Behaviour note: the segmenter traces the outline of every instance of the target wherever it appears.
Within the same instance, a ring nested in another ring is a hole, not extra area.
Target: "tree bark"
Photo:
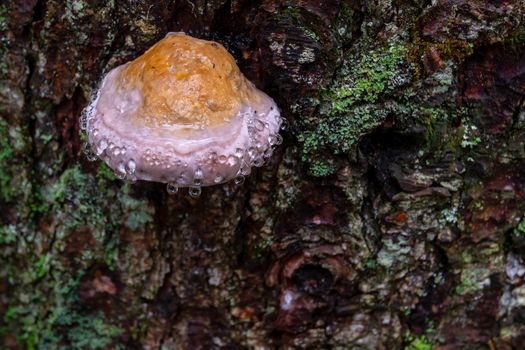
[[[158,1],[8,0],[0,4],[0,349],[524,349],[525,345],[525,5],[524,0],[362,0],[164,0]],[[79,133],[79,116],[106,71],[139,55],[170,31],[183,31],[199,38],[219,41],[233,54],[245,76],[276,100],[289,125],[283,144],[268,164],[252,173],[241,187],[231,184],[206,188],[196,200],[183,193],[168,195],[163,184],[119,181],[102,162],[89,162],[81,152],[85,137]]]

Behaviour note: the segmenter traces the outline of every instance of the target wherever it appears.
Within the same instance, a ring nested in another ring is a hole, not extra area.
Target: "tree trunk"
[[[170,0],[155,1],[4,0],[0,5],[0,349],[525,349],[525,5],[524,0]],[[233,54],[245,76],[276,100],[289,124],[284,143],[268,164],[252,173],[243,185],[230,184],[206,188],[196,200],[184,193],[169,196],[163,184],[119,181],[101,161],[89,162],[81,151],[85,136],[79,134],[79,116],[106,71],[135,58],[171,30],[220,42]]]

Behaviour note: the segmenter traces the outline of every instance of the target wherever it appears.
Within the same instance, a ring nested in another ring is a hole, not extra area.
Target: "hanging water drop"
[[[119,162],[117,166],[117,171],[120,173],[125,175],[126,173],[125,165],[124,162]]]
[[[98,143],[96,147],[96,154],[99,156],[105,151],[108,146],[106,139],[101,139]]]
[[[265,127],[264,122],[263,122],[259,119],[255,119],[254,122],[255,127],[257,131],[263,131]]]
[[[285,131],[286,130],[288,129],[289,125],[288,121],[286,119],[282,118],[281,117],[282,122],[281,120],[281,127],[280,125],[281,130]]]
[[[238,165],[239,161],[239,160],[236,156],[232,155],[231,154],[228,158],[228,164],[230,167],[234,167],[234,166]]]
[[[203,172],[201,168],[197,168],[197,169],[194,174],[194,180],[193,180],[195,185],[197,186],[201,186],[202,184],[202,180],[204,176],[203,177]]]
[[[167,190],[168,194],[172,195],[177,193],[178,191],[178,186],[177,188],[176,184],[168,183],[167,186]]]
[[[239,176],[235,177],[234,182],[237,185],[242,185],[244,183],[245,179],[246,178],[242,175],[237,175]]]
[[[127,162],[126,167],[126,172],[131,175],[132,174],[134,174],[136,169],[136,162],[132,159],[131,159]]]
[[[190,187],[188,191],[190,196],[195,198],[200,196],[201,194],[201,187]]]

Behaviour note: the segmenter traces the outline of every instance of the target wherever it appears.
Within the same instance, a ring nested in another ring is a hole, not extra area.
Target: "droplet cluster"
[[[220,184],[232,181],[237,185],[242,185],[245,180],[245,176],[250,175],[252,167],[260,167],[266,164],[277,147],[284,141],[278,130],[286,130],[288,124],[286,120],[280,116],[275,106],[271,106],[265,111],[259,111],[248,108],[239,115],[248,138],[243,147],[230,148],[228,153],[219,148],[214,148],[197,156],[197,162],[193,162],[196,154],[186,157],[179,155],[170,143],[161,148],[157,147],[138,149],[137,145],[115,134],[110,140],[107,134],[103,135],[97,127],[100,122],[96,118],[94,110],[98,96],[93,101],[83,112],[80,119],[81,129],[88,134],[88,140],[84,146],[84,151],[89,161],[94,161],[100,158],[108,164],[118,179],[126,179],[132,182],[139,180],[159,181],[150,175],[152,168],[161,169],[165,171],[161,181],[167,184],[167,193],[172,194],[178,193],[180,187],[188,188],[189,196],[198,197],[201,193],[201,187]],[[268,115],[275,115],[271,123],[266,120]]]

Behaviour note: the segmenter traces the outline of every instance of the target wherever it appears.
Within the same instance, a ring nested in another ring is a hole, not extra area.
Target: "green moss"
[[[325,177],[333,174],[337,171],[337,167],[335,163],[330,159],[317,159],[312,162],[311,161],[311,165],[309,169],[309,175],[316,177]]]
[[[525,46],[525,28],[522,27],[524,26],[519,26],[516,32],[512,35],[505,39],[503,42],[504,45],[511,48],[511,50],[518,54],[519,53],[521,53]]]
[[[11,146],[8,141],[9,139],[8,130],[9,132],[9,125],[4,120],[0,120],[0,193],[7,202],[11,197],[11,192],[10,185],[11,175],[7,171],[9,168],[8,162],[13,155],[13,150]]]
[[[19,344],[24,344],[26,349],[70,349],[74,350],[89,349],[102,349],[113,343],[122,330],[119,326],[109,323],[102,314],[84,314],[72,308],[78,302],[75,291],[78,286],[78,281],[84,271],[78,271],[75,278],[71,277],[65,281],[58,279],[55,275],[48,279],[50,290],[44,293],[42,289],[33,289],[31,296],[26,302],[16,305],[10,305],[3,316],[3,320],[6,326],[0,327],[0,335],[8,332],[15,335]],[[39,299],[47,301],[41,305],[35,303]],[[68,345],[64,345],[64,339]]]
[[[400,70],[407,68],[403,66],[406,50],[403,44],[395,40],[391,40],[383,45],[364,51],[358,50],[354,55],[350,55],[334,79],[334,83],[321,91],[318,99],[310,99],[318,104],[318,113],[308,117],[301,117],[302,131],[297,135],[302,147],[302,160],[309,164],[309,173],[318,176],[326,176],[332,174],[335,169],[327,164],[334,164],[334,160],[327,159],[325,150],[329,150],[333,154],[342,154],[348,152],[362,136],[368,133],[382,123],[388,114],[396,108],[395,103],[384,103],[384,96],[394,91],[396,87],[405,84],[407,80]]]
[[[88,350],[103,349],[114,342],[116,337],[122,333],[122,329],[118,326],[109,323],[101,313],[93,315],[84,315],[74,312],[71,314],[64,314],[57,318],[57,325],[67,327],[67,338],[69,342],[67,349],[84,349]],[[123,348],[113,346],[112,349]],[[63,346],[61,349],[65,349]]]
[[[305,21],[301,13],[300,8],[289,6],[285,8],[280,16],[285,20],[292,22],[293,25],[301,30],[305,36],[313,42],[319,42],[320,38],[316,32],[304,24],[309,22]]]
[[[414,76],[416,80],[419,80],[424,71],[422,57],[425,57],[428,53],[433,51],[437,53],[441,61],[453,60],[457,63],[462,62],[467,57],[471,55],[474,51],[474,44],[465,40],[461,40],[451,35],[441,42],[429,42],[420,39],[416,29],[414,32],[412,43],[407,53],[407,60],[417,68]]]
[[[8,244],[16,242],[17,236],[17,231],[16,226],[12,225],[6,225],[4,226],[0,226],[0,245],[4,244]]]
[[[482,289],[490,285],[490,270],[486,268],[475,267],[471,267],[467,266],[462,270],[459,283],[455,286],[454,290],[456,294],[461,295]]]
[[[8,10],[6,6],[4,5],[0,5],[0,31],[6,31],[8,28]]]
[[[416,338],[414,338],[410,336],[409,338],[408,336],[409,344],[404,347],[404,350],[432,350],[433,346],[431,342],[424,336],[420,336]]]
[[[390,87],[399,65],[403,63],[406,50],[404,45],[394,42],[386,47],[372,50],[358,60],[355,65],[350,67],[347,79],[339,84],[324,92],[324,96],[331,101],[331,108],[328,112],[328,115],[337,114],[341,112],[345,112],[351,106],[362,102],[373,103],[377,101],[381,93]]]
[[[525,217],[524,217],[517,226],[514,231],[516,235],[525,235]]]
[[[103,162],[100,162],[100,163],[97,174],[98,177],[103,180],[112,181],[116,180],[116,178],[114,174],[110,168]]]

